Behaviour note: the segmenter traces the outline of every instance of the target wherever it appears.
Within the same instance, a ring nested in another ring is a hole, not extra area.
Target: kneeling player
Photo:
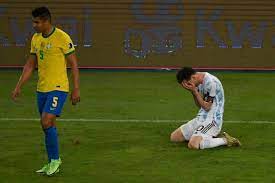
[[[232,137],[224,132],[221,135],[220,133],[222,126],[223,121],[224,103],[224,92],[223,87],[219,79],[212,75],[206,72],[196,72],[193,68],[185,67],[177,72],[177,77],[178,83],[185,89],[191,92],[192,95],[196,104],[200,109],[197,117],[193,119],[187,123],[181,126],[172,133],[170,138],[172,142],[178,142],[189,141],[188,146],[191,149],[200,149],[211,148],[225,145],[230,146],[240,146],[241,144],[238,139]]]

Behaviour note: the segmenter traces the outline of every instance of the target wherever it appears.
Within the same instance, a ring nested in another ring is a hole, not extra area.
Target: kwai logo
[[[185,36],[183,31],[185,28],[178,25],[184,21],[184,2],[181,0],[155,0],[155,14],[147,14],[143,8],[146,3],[144,0],[133,0],[131,11],[135,18],[137,23],[141,28],[136,27],[131,27],[126,30],[124,44],[125,53],[138,58],[145,58],[150,53],[163,54],[167,54],[175,52],[181,49],[184,45],[184,40]],[[243,48],[245,42],[248,42],[248,48],[263,48],[264,41],[270,41],[272,47],[275,46],[275,36],[272,32],[270,37],[265,38],[265,33],[272,30],[270,28],[275,26],[275,21],[238,21],[238,23],[230,20],[220,20],[220,18],[223,14],[225,7],[219,6],[214,6],[210,16],[204,12],[206,11],[201,8],[194,10],[194,14],[195,28],[191,39],[195,41],[195,46],[198,48],[203,48],[207,47],[206,42],[206,38],[209,37],[213,41],[214,47],[223,48]],[[227,33],[226,37],[221,36],[221,30],[215,28],[216,23],[223,27]],[[140,39],[141,45],[138,49],[132,43],[134,39]],[[151,28],[143,29],[144,25]],[[175,10],[173,15],[171,9]]]

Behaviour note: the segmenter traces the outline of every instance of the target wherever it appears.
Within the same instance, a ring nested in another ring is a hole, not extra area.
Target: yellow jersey
[[[31,45],[31,49],[30,53],[36,55],[38,64],[38,78],[37,91],[42,92],[48,92],[56,90],[60,91],[69,92],[69,83],[68,79],[67,72],[66,56],[74,52],[75,50],[73,43],[69,35],[63,31],[55,27],[52,32],[46,37],[43,36],[42,33],[35,33],[32,38]]]

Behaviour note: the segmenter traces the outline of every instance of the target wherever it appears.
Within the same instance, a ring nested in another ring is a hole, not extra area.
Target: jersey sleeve
[[[70,37],[71,36],[69,36],[66,34],[64,34],[63,39],[61,44],[61,48],[64,55],[67,56],[75,52],[75,49],[72,41]]]
[[[34,44],[35,41],[34,36],[36,35],[33,35],[31,42],[30,54],[32,55],[36,55]]]

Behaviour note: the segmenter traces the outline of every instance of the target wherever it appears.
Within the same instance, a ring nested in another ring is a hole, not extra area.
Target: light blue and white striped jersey
[[[209,96],[214,98],[213,103],[210,110],[208,111],[207,111],[202,108],[199,111],[197,116],[201,121],[210,120],[214,120],[220,129],[222,128],[223,119],[224,107],[224,103],[225,101],[224,96],[224,92],[223,87],[219,79],[216,77],[206,72],[205,73],[205,77],[204,75],[203,83],[198,86],[198,91],[199,91],[205,100]]]

